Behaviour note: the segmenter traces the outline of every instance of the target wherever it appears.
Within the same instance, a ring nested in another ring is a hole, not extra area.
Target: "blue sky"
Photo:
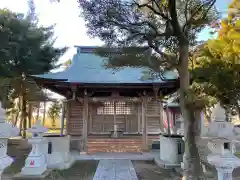
[[[86,29],[84,25],[84,20],[79,17],[79,10],[77,0],[63,0],[59,3],[54,3],[50,4],[48,0],[35,0],[39,17],[40,24],[47,25],[56,24],[55,33],[58,38],[56,42],[56,46],[66,46],[70,47],[69,51],[59,60],[61,61],[65,61],[73,56],[75,52],[74,45],[97,45],[101,44],[100,40],[96,39],[90,39],[86,34]],[[13,11],[18,12],[27,12],[28,9],[27,4],[27,0],[0,0],[0,8],[7,8]],[[217,6],[222,12],[226,12],[228,4],[232,0],[217,0]],[[199,34],[199,40],[206,40],[210,38],[209,29],[205,29],[204,31]]]

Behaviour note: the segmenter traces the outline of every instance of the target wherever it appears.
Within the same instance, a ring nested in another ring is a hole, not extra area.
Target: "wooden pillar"
[[[204,127],[204,122],[205,118],[204,120],[205,116],[204,118],[204,112],[201,112],[201,122],[200,120],[201,125],[200,123],[201,129],[201,135],[203,135],[205,131],[204,132],[205,125]]]
[[[65,107],[65,102],[62,102],[62,107],[61,120],[61,128],[60,135],[63,135],[65,120],[65,116],[66,112]]]
[[[113,100],[114,109],[113,122],[113,128],[114,132],[113,136],[116,137],[117,137],[117,128],[116,115],[116,102],[117,101]]]
[[[170,117],[168,105],[166,105],[166,110],[167,124],[167,134],[170,135],[171,134],[170,121]]]
[[[71,101],[67,100],[66,103],[66,134],[71,134],[71,129],[70,125],[71,117],[70,119],[72,106],[71,103]]]
[[[116,101],[113,101],[114,107],[114,130],[116,133],[117,129],[116,124],[117,126],[116,121]]]
[[[147,150],[148,148],[148,140],[147,125],[147,119],[146,115],[147,111],[146,110],[147,102],[147,98],[148,97],[144,96],[142,98],[142,122],[143,128],[142,132],[143,144],[143,150]]]
[[[88,116],[89,120],[89,132],[92,133],[92,125],[93,127],[92,120],[92,105],[88,105],[89,107],[89,118]]]
[[[141,110],[139,102],[137,105],[137,111],[138,125],[138,133],[141,133]]]
[[[163,115],[163,110],[164,112],[163,104],[162,100],[160,100],[159,105],[159,122],[161,134],[164,130],[163,122],[164,124],[163,120],[164,122]]]
[[[87,152],[88,136],[87,126],[88,120],[88,97],[86,89],[84,92],[83,105],[83,124],[82,139],[82,144],[81,142],[82,146],[81,151],[85,153]]]

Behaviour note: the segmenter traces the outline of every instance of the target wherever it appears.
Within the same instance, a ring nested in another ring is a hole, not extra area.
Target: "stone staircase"
[[[88,141],[88,153],[91,154],[99,152],[142,152],[142,140],[138,138],[134,138],[134,137],[132,138],[116,138],[118,139],[110,138],[89,138]]]

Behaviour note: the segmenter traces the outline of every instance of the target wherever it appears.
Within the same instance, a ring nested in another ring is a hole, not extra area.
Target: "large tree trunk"
[[[28,118],[29,122],[28,123],[30,129],[32,125],[32,105],[33,104],[29,103],[28,108]]]
[[[23,73],[22,75],[22,78],[20,84],[21,82],[20,86],[21,86],[20,92],[21,102],[21,123],[20,127],[22,124],[22,135],[25,140],[26,136],[27,122],[26,115],[27,117],[27,108],[26,93],[25,81],[25,77]]]
[[[22,135],[25,140],[26,137],[26,132],[27,126],[26,111],[27,110],[26,105],[26,100],[25,93],[23,93],[22,98],[22,109],[21,118],[22,128],[23,126],[22,131]]]
[[[18,119],[20,111],[19,113],[19,110],[16,114],[15,118],[15,122],[12,124],[15,126],[17,126]]]
[[[180,58],[180,66],[178,69],[179,74],[180,78],[180,106],[184,121],[184,133],[185,149],[183,161],[184,165],[183,169],[184,173],[184,179],[186,180],[190,180],[194,179],[194,180],[202,178],[203,173],[200,162],[200,158],[196,142],[196,138],[197,132],[194,130],[196,130],[196,126],[197,120],[195,116],[194,110],[189,108],[186,104],[185,99],[185,95],[190,85],[190,80],[188,68],[188,43],[184,43],[180,44],[180,52],[179,50]]]
[[[40,109],[40,101],[37,106],[39,106],[37,108],[37,112],[36,121],[40,120],[39,119]]]
[[[42,123],[44,127],[46,115],[46,101],[44,101],[44,105],[43,118],[43,123]]]
[[[196,136],[200,138],[202,130],[202,123],[205,123],[203,122],[202,121],[202,111],[198,110],[196,110],[194,114],[195,114],[196,124],[196,128],[195,126],[196,132]]]
[[[238,105],[237,110],[238,116],[238,120],[240,120],[240,107]]]
[[[52,118],[52,128],[55,128],[56,126],[56,122],[55,118]]]

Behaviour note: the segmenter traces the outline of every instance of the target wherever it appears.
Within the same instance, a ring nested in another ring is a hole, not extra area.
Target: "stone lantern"
[[[215,121],[211,123],[210,124],[208,130],[208,131],[203,138],[208,140],[208,147],[211,151],[211,154],[207,156],[207,161],[208,159],[209,163],[215,166],[218,173],[218,180],[232,180],[232,173],[234,169],[240,166],[240,159],[235,156],[234,157],[235,149],[235,143],[238,141],[236,140],[239,135],[239,128],[235,128],[234,125],[225,121]]]
[[[15,127],[14,127],[9,123],[7,122],[5,114],[5,110],[2,108],[1,101],[0,104],[0,178],[1,180],[1,175],[4,169],[11,165],[13,161],[13,159],[7,155],[7,150],[8,140],[10,137],[17,136],[19,133],[19,129]]]
[[[42,135],[43,133],[48,131],[48,129],[43,126],[42,126],[40,121],[37,121],[36,124],[26,131],[32,133],[32,138],[31,138],[27,141],[32,145],[32,149],[27,158],[25,161],[25,166],[22,168],[21,175],[25,175],[38,176],[42,175],[47,169],[47,165],[46,148],[46,140]]]

